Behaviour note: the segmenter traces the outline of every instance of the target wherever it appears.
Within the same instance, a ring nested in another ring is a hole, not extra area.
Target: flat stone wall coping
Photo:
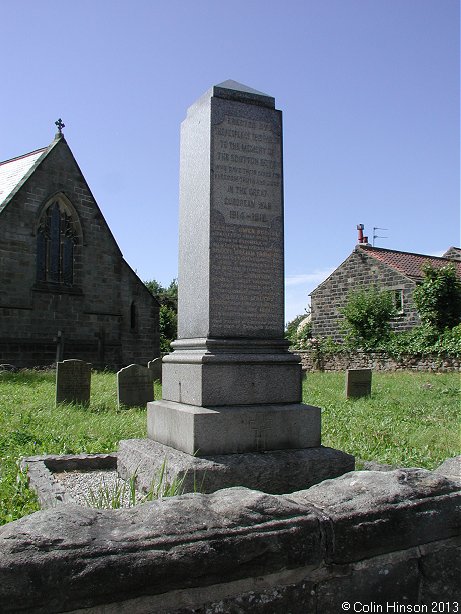
[[[28,612],[46,614],[90,608],[89,612],[120,611],[119,604],[149,603],[177,592],[202,589],[204,601],[217,601],[213,587],[253,580],[274,577],[289,570],[304,570],[304,580],[292,588],[304,604],[311,586],[317,596],[317,603],[333,603],[342,587],[355,585],[364,594],[376,589],[376,582],[384,582],[381,561],[390,574],[388,584],[394,586],[392,594],[415,596],[422,581],[418,563],[424,551],[442,566],[456,549],[452,541],[459,533],[460,479],[450,479],[441,474],[421,469],[400,469],[386,472],[354,472],[289,495],[271,495],[244,488],[230,488],[210,494],[190,494],[119,510],[97,510],[71,505],[63,505],[28,516],[0,528],[0,601],[4,612]],[[173,604],[165,609],[131,608],[131,612],[189,612]],[[252,609],[250,602],[241,612],[283,612],[272,606],[268,591],[266,609]],[[434,551],[430,545],[445,541],[450,542],[450,549]],[[199,613],[225,611],[214,609],[197,608]],[[361,586],[359,576],[367,569],[367,576]]]

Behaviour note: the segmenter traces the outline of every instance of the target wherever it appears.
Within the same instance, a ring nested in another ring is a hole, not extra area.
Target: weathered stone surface
[[[103,614],[108,611],[123,614],[167,614],[241,612],[272,614],[331,613],[341,611],[342,601],[373,604],[382,601],[418,604],[457,598],[459,539],[448,537],[460,527],[453,523],[453,499],[460,484],[423,470],[402,470],[384,473],[372,472],[352,473],[291,495],[275,496],[242,488],[225,489],[209,495],[188,495],[142,505],[130,510],[100,511],[70,505],[34,514],[0,528],[0,604],[4,613],[50,614],[69,611],[78,614]]]
[[[149,438],[192,455],[205,456],[274,450],[311,448],[320,446],[321,432],[320,426],[321,412],[320,408],[303,404],[239,405],[206,408],[163,400],[148,404],[147,432]]]
[[[117,397],[119,409],[122,406],[129,407],[144,406],[149,402],[153,401],[154,397],[153,384],[153,378],[152,371],[147,367],[135,364],[131,364],[117,372]]]
[[[301,378],[301,367],[297,356],[287,351],[288,343],[284,340],[277,341],[248,339],[215,341],[202,339],[193,342],[178,340],[173,343],[175,351],[164,358],[162,397],[166,400],[201,406],[240,405],[286,403],[300,403],[302,399]]]
[[[138,486],[147,491],[158,473],[162,465],[166,460],[168,477],[171,481],[176,476],[181,477],[185,475],[184,486],[186,493],[198,488],[204,492],[213,492],[219,489],[234,486],[243,486],[273,493],[285,493],[308,487],[332,476],[337,476],[354,469],[354,457],[337,450],[321,447],[296,450],[283,450],[259,453],[230,454],[196,457],[150,440],[137,439],[120,441],[117,459],[117,470],[122,477],[129,478],[136,473]]]
[[[153,379],[155,381],[159,380],[158,381],[162,382],[162,358],[159,357],[152,360],[148,362],[147,367],[151,370]]]
[[[420,579],[418,566],[419,556],[418,549],[415,548],[401,552],[394,552],[348,565],[329,566],[323,574],[325,578],[319,582],[316,588],[317,603],[321,605],[321,612],[332,613],[343,612],[342,603],[350,603],[353,612],[353,603],[357,604],[355,611],[361,611],[361,604],[374,604],[377,608],[369,611],[380,612],[393,611],[386,609],[386,603],[398,602],[418,604]],[[381,606],[382,610],[377,609]]]
[[[420,546],[421,557],[421,561],[420,565],[422,578],[421,599],[423,603],[430,605],[434,602],[448,601],[459,602],[460,592],[461,564],[461,537],[443,542],[438,542],[436,546],[429,544]]]
[[[189,495],[142,505],[130,510],[105,511],[88,509],[70,505],[34,514],[0,528],[0,603],[6,607],[5,612],[24,610],[47,614],[167,592],[171,590],[237,580],[252,575],[258,576],[282,569],[319,564],[322,554],[319,521],[315,513],[304,506],[276,497],[244,489],[230,489],[210,495]]]
[[[442,475],[451,479],[461,481],[461,456],[456,456],[458,457],[451,458],[444,461],[439,467],[434,470],[434,473]]]
[[[459,516],[461,501],[459,484],[444,477],[423,469],[399,469],[390,472],[366,471],[349,473],[334,480],[327,480],[305,491],[290,495],[290,500],[315,505],[331,520],[331,529],[327,559],[338,564],[382,553],[405,549],[423,543],[456,536],[459,531]]]
[[[80,360],[71,359],[57,363],[56,374],[56,404],[63,403],[72,403],[89,404],[90,398],[91,376],[91,364],[85,362]]]
[[[346,374],[346,398],[359,398],[364,396],[368,396],[371,394],[372,380],[372,373],[371,369],[347,369]]]

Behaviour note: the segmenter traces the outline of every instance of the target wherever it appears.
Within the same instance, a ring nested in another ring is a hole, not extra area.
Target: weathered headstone
[[[56,344],[56,363],[63,361],[64,351],[64,337],[62,331],[58,331],[57,336],[53,339]]]
[[[195,470],[200,457],[222,458],[236,456],[240,474],[252,471],[255,452],[278,451],[267,457],[267,471],[282,477],[286,468],[305,463],[309,448],[317,451],[312,467],[321,464],[320,408],[302,404],[301,366],[299,357],[287,351],[289,344],[284,338],[284,268],[282,126],[281,112],[275,109],[274,98],[233,81],[227,81],[212,88],[190,107],[181,129],[179,266],[178,289],[178,339],[172,344],[174,351],[163,359],[162,400],[148,404],[148,437],[151,441],[152,457],[164,455],[165,445],[181,453],[193,456]],[[119,467],[135,462],[144,473],[145,448],[128,443],[119,459]],[[339,475],[341,462],[350,470],[351,458],[338,451],[338,463],[331,475]],[[226,464],[224,487],[239,480],[230,465]]]
[[[151,370],[153,379],[154,381],[158,381],[162,382],[162,358],[159,357],[152,360],[148,362],[148,368]]]
[[[357,398],[371,395],[372,377],[372,373],[371,369],[348,369],[346,372],[346,398]]]
[[[141,365],[133,364],[119,370],[117,376],[117,383],[118,403],[119,407],[122,405],[126,407],[144,406],[148,402],[154,400],[153,383],[152,373],[150,369]]]
[[[70,359],[57,363],[56,374],[56,404],[63,403],[71,403],[87,405],[90,401],[91,375],[91,364],[78,359]]]

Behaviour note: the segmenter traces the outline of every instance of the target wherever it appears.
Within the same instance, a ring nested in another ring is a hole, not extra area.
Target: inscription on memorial
[[[254,448],[257,451],[267,450],[269,443],[268,438],[273,435],[273,427],[271,418],[266,418],[263,423],[259,420],[249,420],[249,426],[251,430],[253,435],[252,439]]]
[[[226,115],[223,122],[213,126],[213,207],[222,214],[226,223],[251,226],[270,227],[273,219],[280,216],[282,212],[281,188],[282,182],[281,137],[274,132],[274,126],[268,122]]]

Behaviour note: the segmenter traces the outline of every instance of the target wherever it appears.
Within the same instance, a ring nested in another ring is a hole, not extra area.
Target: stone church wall
[[[382,290],[403,290],[403,313],[394,319],[392,327],[396,330],[407,330],[420,323],[419,317],[413,305],[413,290],[415,286],[414,282],[373,258],[369,256],[360,249],[356,249],[332,274],[327,280],[312,293],[311,298],[312,328],[314,337],[332,337],[333,340],[338,341],[342,339],[340,324],[342,317],[339,310],[345,306],[350,291],[375,285]]]
[[[65,141],[61,138],[0,214],[0,363],[10,363],[20,367],[48,365],[56,360],[57,335],[61,331],[63,342],[63,358],[79,358],[90,362],[96,367],[119,367],[136,361],[145,363],[159,353],[158,304],[126,263]],[[71,285],[53,284],[38,280],[37,267],[37,233],[41,212],[51,198],[56,196],[66,202],[73,213],[73,228],[77,237],[74,253],[73,281]],[[130,308],[133,300],[136,304],[138,316],[136,325],[131,327]]]

